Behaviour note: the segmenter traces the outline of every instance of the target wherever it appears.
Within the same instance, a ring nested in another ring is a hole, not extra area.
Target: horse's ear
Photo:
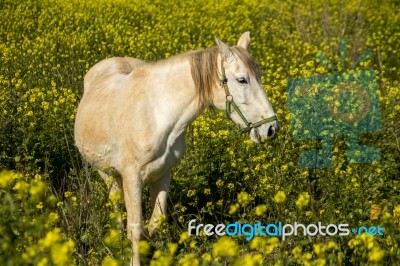
[[[233,54],[230,50],[228,45],[223,42],[218,38],[215,35],[215,41],[218,47],[220,53],[223,59],[228,62],[232,61],[234,58]]]
[[[250,48],[250,32],[248,31],[246,32],[244,32],[239,39],[238,44],[237,42],[237,46],[239,46],[247,50],[248,52]]]

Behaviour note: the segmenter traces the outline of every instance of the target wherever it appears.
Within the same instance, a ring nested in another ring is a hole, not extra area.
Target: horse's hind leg
[[[158,225],[160,215],[167,215],[167,203],[168,193],[170,181],[170,172],[157,180],[149,184],[150,190],[151,201],[153,210],[149,225],[149,234],[151,237],[154,233]]]

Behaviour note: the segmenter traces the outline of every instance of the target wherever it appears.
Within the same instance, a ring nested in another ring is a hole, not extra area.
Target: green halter
[[[244,123],[247,126],[244,128],[239,128],[239,132],[242,133],[246,133],[251,131],[251,129],[256,128],[266,123],[269,123],[277,120],[276,115],[270,117],[265,119],[263,119],[254,123],[250,122],[246,119],[244,115],[241,111],[238,105],[234,102],[233,97],[230,93],[229,90],[227,83],[228,82],[227,78],[225,74],[225,70],[221,61],[221,69],[222,73],[221,78],[221,85],[224,89],[226,94],[226,109],[225,111],[228,118],[233,121],[231,116],[232,108],[232,107],[241,118]]]

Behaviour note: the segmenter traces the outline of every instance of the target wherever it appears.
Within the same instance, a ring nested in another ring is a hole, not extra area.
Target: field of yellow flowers
[[[262,70],[262,82],[281,123],[281,129],[277,138],[261,146],[254,145],[247,136],[239,135],[223,113],[207,111],[189,127],[187,137],[188,151],[180,165],[174,169],[169,202],[169,212],[155,238],[140,242],[141,261],[148,265],[400,265],[400,257],[400,63],[400,5],[398,1],[350,0],[249,1],[119,0],[0,0],[0,265],[129,265],[130,245],[118,220],[126,216],[120,197],[108,198],[107,187],[92,168],[83,162],[74,145],[73,134],[74,115],[83,90],[83,78],[88,69],[102,59],[114,56],[128,56],[153,61],[186,51],[214,46],[214,35],[232,45],[244,31],[250,31],[252,38],[251,53]],[[343,72],[338,43],[344,38],[348,42],[344,66],[350,66],[369,48],[373,55],[359,64],[355,70],[374,69],[377,80],[382,129],[376,132],[360,133],[358,142],[380,149],[380,162],[362,164],[347,163],[346,158],[346,139],[335,136],[331,168],[300,168],[297,161],[301,152],[321,144],[316,140],[295,140],[292,135],[286,85],[289,79],[328,74],[334,70],[315,56],[321,53]],[[350,228],[379,226],[384,229],[383,236],[351,233],[347,236],[291,236],[283,241],[280,237],[255,237],[248,242],[245,236],[194,236],[187,233],[188,222],[193,219],[202,224],[256,223],[349,224]],[[144,194],[144,217],[148,220],[150,213],[148,195]]]

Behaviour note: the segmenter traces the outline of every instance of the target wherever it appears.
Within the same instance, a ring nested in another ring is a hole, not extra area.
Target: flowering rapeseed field
[[[0,169],[4,169],[0,174],[0,265],[122,265],[130,263],[130,244],[117,220],[126,219],[123,206],[118,196],[108,200],[107,187],[92,169],[83,162],[74,146],[73,135],[74,114],[83,90],[83,78],[88,69],[102,59],[114,56],[128,56],[153,61],[186,51],[214,46],[214,35],[233,45],[243,31],[250,31],[252,36],[251,53],[262,70],[262,82],[281,123],[281,129],[277,138],[261,146],[254,145],[248,137],[239,135],[222,113],[207,111],[189,127],[187,137],[188,151],[180,165],[174,169],[169,203],[170,209],[155,238],[139,243],[143,264],[158,265],[394,265],[400,265],[400,143],[400,93],[399,89],[400,17],[398,1],[350,0],[251,1],[94,0],[0,0]],[[286,84],[289,79],[331,73],[332,69],[315,57],[321,53],[343,72],[338,44],[342,38],[348,41],[344,65],[351,66],[369,47],[373,55],[358,65],[354,70],[374,69],[378,86],[379,105],[383,123],[381,131],[358,135],[359,142],[379,148],[381,155],[379,163],[359,164],[345,162],[346,141],[340,137],[334,138],[332,168],[320,169],[300,168],[297,161],[301,152],[320,144],[317,140],[295,141],[292,136]],[[187,234],[187,223],[195,218],[200,223],[274,223],[337,224],[346,223],[353,227],[378,225],[384,229],[384,235],[351,234],[347,236],[291,236],[284,240],[277,237],[255,237],[248,242],[244,236],[224,237]],[[148,196],[144,199],[145,219],[150,215]]]

